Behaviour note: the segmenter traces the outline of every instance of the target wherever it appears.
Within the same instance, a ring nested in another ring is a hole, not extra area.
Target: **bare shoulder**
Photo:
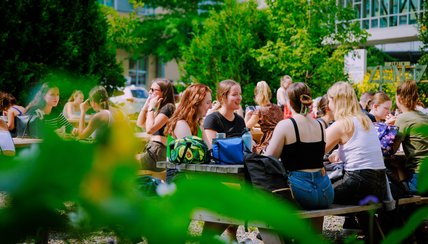
[[[188,124],[185,120],[178,120],[176,124],[176,128],[190,128]]]

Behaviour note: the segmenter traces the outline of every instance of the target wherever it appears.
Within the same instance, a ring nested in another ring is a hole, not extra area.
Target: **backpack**
[[[273,192],[280,189],[289,188],[287,180],[287,175],[283,165],[280,161],[273,157],[254,153],[250,153],[245,155],[245,169],[246,179],[255,187],[269,192]],[[288,195],[282,195],[286,192],[280,192],[280,196],[283,197],[288,198]]]
[[[389,156],[393,154],[392,150],[398,133],[398,126],[388,125],[384,123],[380,122],[378,123],[374,123],[381,145],[382,152],[384,156]]]
[[[184,163],[185,164],[200,164],[209,163],[210,160],[208,147],[202,139],[196,136],[187,136],[183,138],[176,139],[169,143],[168,147],[170,148],[170,154],[168,158],[170,162],[178,164]]]

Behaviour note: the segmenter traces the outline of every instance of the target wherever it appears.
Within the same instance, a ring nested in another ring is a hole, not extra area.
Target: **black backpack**
[[[245,155],[245,170],[246,180],[250,182],[254,187],[270,192],[274,192],[277,190],[282,189],[289,188],[287,181],[287,175],[282,163],[274,157],[262,155],[254,153],[250,153]],[[289,198],[289,192],[279,191],[276,194],[282,197]]]

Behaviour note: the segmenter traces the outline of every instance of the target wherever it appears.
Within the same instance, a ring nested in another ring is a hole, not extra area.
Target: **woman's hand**
[[[153,110],[158,110],[161,102],[164,99],[157,96],[153,96],[155,97],[151,97],[149,103],[149,108],[148,106],[149,111],[155,109]]]
[[[386,117],[385,123],[388,125],[394,125],[397,117],[391,114],[388,114]]]
[[[89,102],[89,99],[85,100],[82,104],[81,102],[80,107],[81,113],[86,113],[89,109],[91,106]]]
[[[340,161],[339,154],[338,156],[338,151],[336,150],[332,152],[328,158],[331,164],[332,163],[339,163]]]

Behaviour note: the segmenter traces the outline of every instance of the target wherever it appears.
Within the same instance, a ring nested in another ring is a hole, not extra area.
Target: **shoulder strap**
[[[298,129],[297,124],[294,118],[290,117],[292,118],[289,118],[292,122],[293,123],[296,136],[296,141],[299,142],[300,142],[300,137]]]
[[[11,108],[13,108],[20,113],[17,115],[20,116],[23,114],[21,110],[20,110],[14,106]]]
[[[321,129],[322,141],[324,141],[324,132],[321,122],[318,120],[317,120],[319,124]]]

